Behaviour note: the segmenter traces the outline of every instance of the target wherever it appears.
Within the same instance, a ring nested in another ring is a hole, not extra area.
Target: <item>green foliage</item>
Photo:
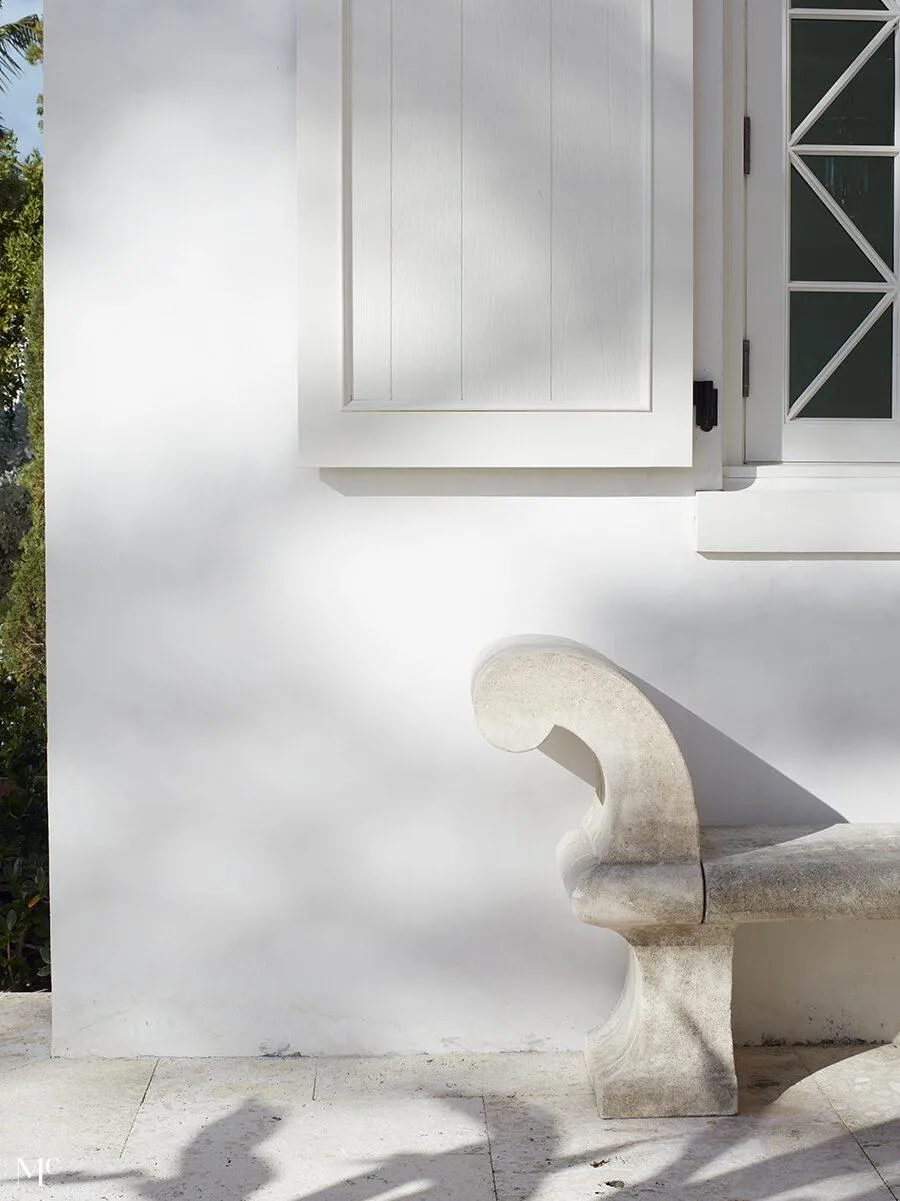
[[[29,64],[33,66],[43,62],[44,28],[43,19],[37,19],[35,29],[35,41],[26,52],[26,58]],[[43,133],[44,101],[44,96],[41,92],[37,98],[38,127]]]
[[[22,397],[25,375],[25,320],[42,250],[43,230],[43,161],[39,152],[32,152],[22,161],[18,160],[15,136],[10,133],[0,133],[0,409],[9,417]]]
[[[50,965],[46,743],[43,409],[43,160],[36,151],[20,162],[14,136],[0,127],[0,599],[0,818],[0,990],[24,990],[49,987]],[[35,16],[0,26],[0,91],[24,60],[33,64],[42,60],[43,22]]]
[[[46,744],[43,410],[42,159],[35,153],[19,164],[12,135],[0,134],[0,377],[0,455],[5,476],[0,487],[0,587],[3,591],[0,676],[0,990],[24,990],[48,987],[50,970]],[[28,456],[28,441],[32,459],[16,471]],[[27,439],[22,426],[27,413]]]
[[[20,479],[31,495],[31,526],[22,540],[19,560],[15,568],[7,596],[7,608],[2,627],[2,666],[22,685],[40,697],[45,697],[45,633],[46,615],[45,592],[44,493],[43,336],[43,284],[39,271],[25,326],[27,342],[26,358],[27,384],[25,398],[33,459],[21,470]]]
[[[25,323],[27,381],[25,395],[33,457],[20,476],[31,497],[31,526],[24,539],[7,597],[7,611],[2,627],[2,670],[0,677],[0,989],[19,990],[47,987],[50,970],[46,750],[43,436],[43,290],[40,271]]]
[[[29,492],[17,475],[30,456],[24,392],[26,369],[26,316],[36,282],[42,250],[43,226],[43,161],[36,151],[20,162],[13,133],[0,133],[0,618],[7,608],[6,596],[19,554],[20,545],[31,524]],[[22,56],[32,63],[41,61],[43,52],[43,22],[36,18],[29,26],[29,37],[17,39],[25,48]],[[5,27],[0,26],[0,46]]]
[[[28,489],[13,477],[0,484],[0,622],[8,606],[8,594],[14,570],[19,558],[22,540],[31,527],[31,498]],[[4,420],[0,415],[0,426]]]
[[[43,62],[44,28],[43,19],[35,15],[27,19],[32,23],[33,39],[25,52],[25,58],[29,65],[33,66]]]
[[[49,987],[50,939],[46,765],[45,706],[43,697],[7,675],[0,678],[0,991],[25,991]]]
[[[43,31],[43,21],[36,15],[29,15],[12,22],[0,25],[0,90],[4,90],[14,77],[21,72],[23,61],[33,61],[29,56]]]

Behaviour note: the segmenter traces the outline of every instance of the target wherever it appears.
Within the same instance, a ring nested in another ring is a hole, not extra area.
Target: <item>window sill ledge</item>
[[[705,555],[756,555],[765,556],[820,555],[853,557],[900,554],[900,470],[891,465],[854,471],[838,466],[752,467],[726,469],[723,490],[696,493],[696,535],[698,552]]]

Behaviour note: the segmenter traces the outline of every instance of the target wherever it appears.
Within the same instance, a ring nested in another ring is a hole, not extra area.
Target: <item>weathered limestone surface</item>
[[[900,918],[900,824],[837,824],[824,829],[764,827],[704,827],[701,832],[702,858],[706,881],[707,922],[727,922],[843,918],[888,920]]]
[[[624,990],[609,1021],[587,1033],[585,1055],[600,1114],[604,1117],[637,1117],[725,1115],[737,1113],[737,1089],[731,1033],[731,986],[733,935],[731,928],[699,926],[622,930],[630,945],[629,967]]]
[[[596,756],[602,773],[599,791],[579,830],[565,836],[557,849],[560,868],[574,912],[584,922],[617,930],[630,944],[629,970],[623,994],[608,1021],[588,1034],[585,1055],[601,1116],[615,1118],[736,1114],[737,1092],[731,1032],[731,970],[734,929],[738,922],[833,918],[900,919],[900,825],[836,825],[829,828],[699,827],[690,774],[674,736],[654,705],[613,663],[584,646],[558,639],[528,638],[499,643],[478,665],[473,682],[473,703],[480,730],[493,745],[516,752],[538,747],[558,725],[581,738]]]

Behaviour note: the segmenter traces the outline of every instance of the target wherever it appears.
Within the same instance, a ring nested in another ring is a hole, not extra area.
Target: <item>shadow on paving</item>
[[[75,1186],[66,1198],[84,1192],[85,1198],[144,1198],[148,1201],[249,1201],[253,1197],[295,1201],[383,1201],[412,1197],[433,1201],[528,1201],[539,1197],[551,1201],[599,1197],[664,1198],[674,1201],[769,1201],[789,1195],[793,1201],[891,1201],[893,1195],[876,1171],[871,1159],[839,1120],[813,1122],[802,1113],[776,1119],[744,1115],[736,1118],[603,1121],[584,1111],[553,1112],[551,1106],[503,1096],[485,1096],[486,1136],[436,1153],[407,1148],[378,1158],[360,1157],[360,1169],[347,1168],[354,1155],[351,1139],[344,1144],[345,1161],[304,1148],[302,1128],[290,1131],[289,1114],[248,1099],[231,1113],[205,1126],[182,1151],[176,1175],[157,1177],[141,1169],[107,1173],[65,1172],[45,1176],[48,1199],[56,1195],[56,1186]],[[865,1146],[885,1150],[900,1168],[900,1124],[889,1121],[855,1133]],[[473,1192],[473,1156],[484,1160],[484,1185]],[[267,1154],[265,1144],[276,1134],[290,1137],[290,1147],[281,1136],[276,1154]],[[99,1193],[97,1185],[119,1181],[121,1191]],[[378,1098],[357,1101],[377,1113]],[[433,1098],[453,1110],[456,1098]],[[338,1178],[322,1185],[323,1175]]]

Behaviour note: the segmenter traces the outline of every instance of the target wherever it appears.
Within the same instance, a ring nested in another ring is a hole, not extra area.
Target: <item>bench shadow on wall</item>
[[[750,923],[739,926],[735,943],[733,1010],[733,1037],[738,1045],[819,1042],[891,1042],[900,1032],[900,921],[813,921]],[[661,712],[680,745],[692,777],[701,825],[754,825],[826,827],[847,821],[839,812],[658,689],[631,673],[624,672]],[[557,764],[596,788],[600,769],[592,752],[575,736],[557,726],[540,749]]]

